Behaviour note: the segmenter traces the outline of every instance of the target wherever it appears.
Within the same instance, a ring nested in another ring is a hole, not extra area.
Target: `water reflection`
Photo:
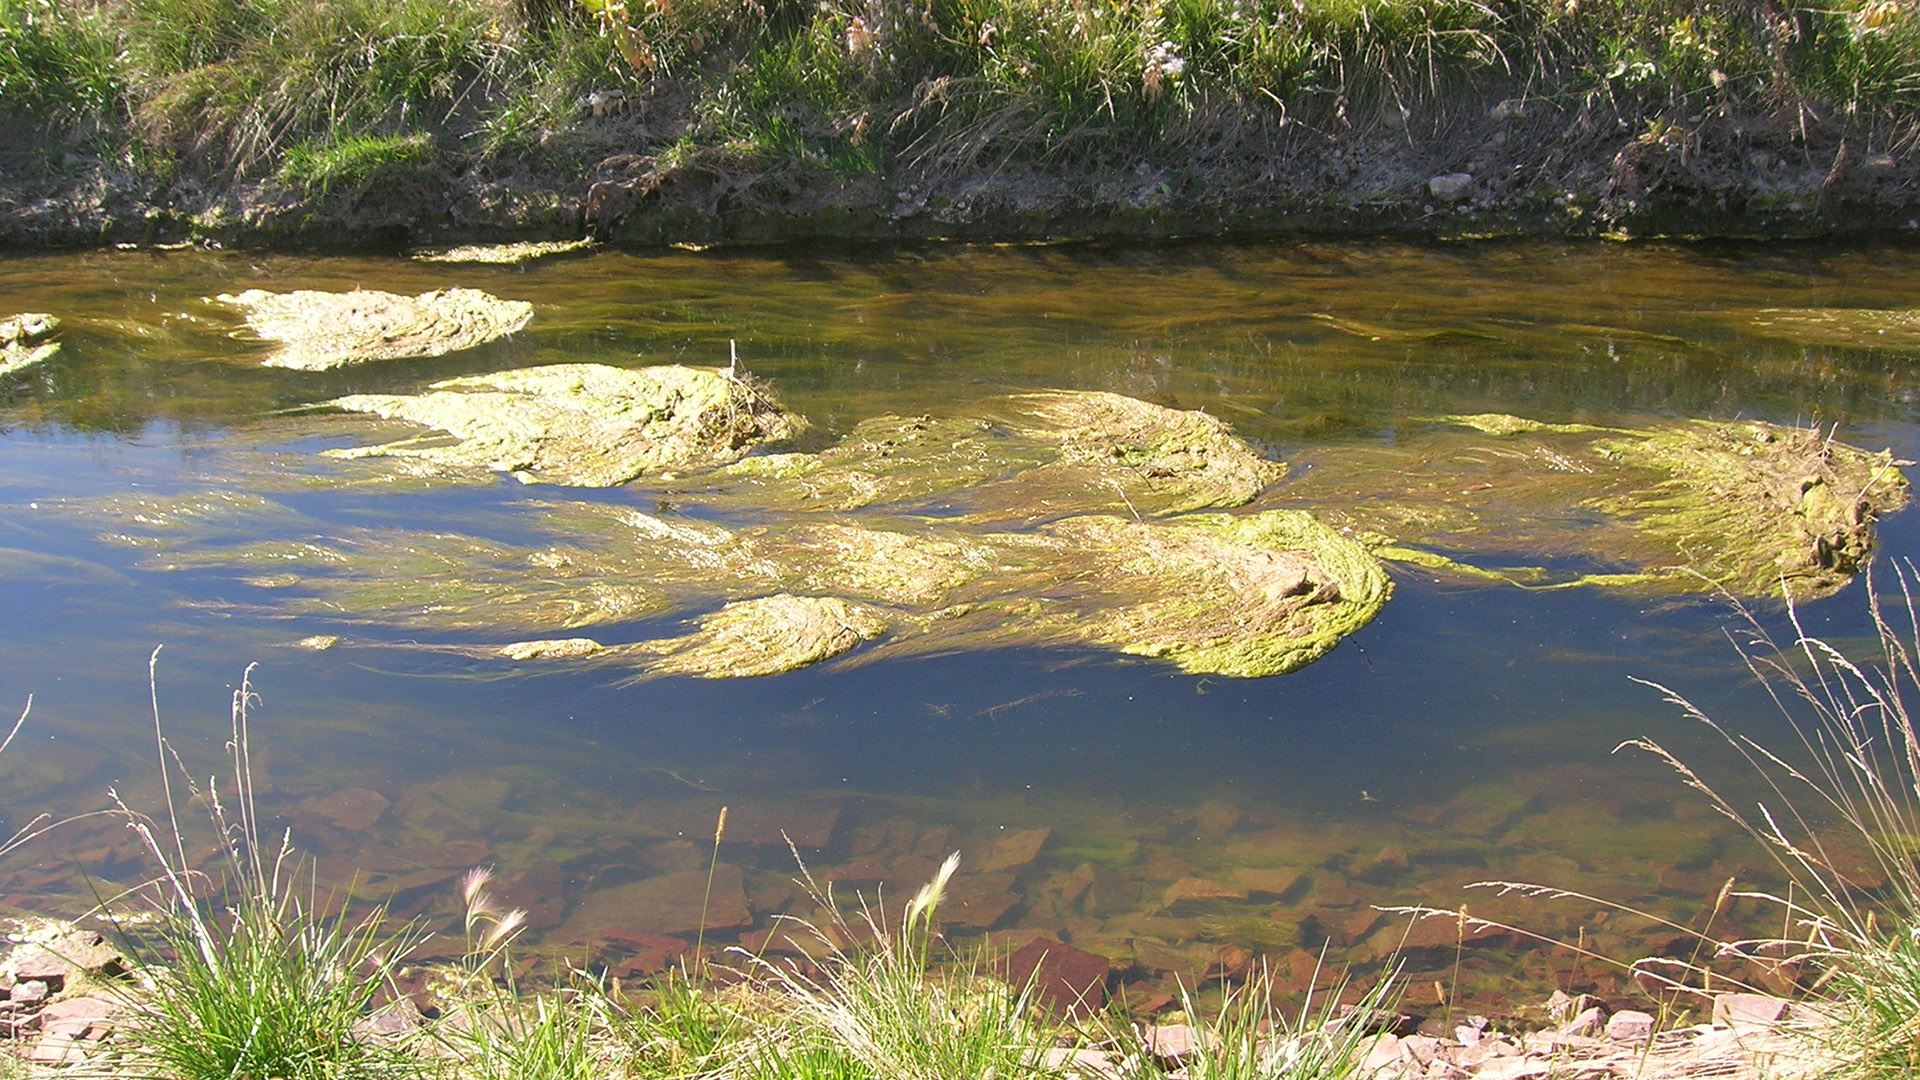
[[[1728,763],[1628,675],[1661,680],[1777,736],[1765,699],[1734,664],[1717,604],[1451,585],[1397,570],[1398,595],[1373,624],[1300,673],[1262,681],[1198,678],[1066,649],[926,657],[726,684],[674,679],[621,688],[610,673],[541,674],[410,650],[292,647],[329,626],[322,612],[288,610],[213,570],[162,570],[166,549],[115,544],[100,523],[49,511],[66,500],[211,490],[269,498],[288,512],[265,536],[257,516],[234,524],[230,541],[303,539],[393,527],[525,533],[528,491],[510,483],[354,486],[351,468],[316,457],[349,429],[299,407],[350,393],[409,392],[434,379],[547,362],[722,362],[727,341],[828,439],[877,413],[915,414],[1030,387],[1110,390],[1226,417],[1242,436],[1285,457],[1328,442],[1392,441],[1418,417],[1492,411],[1601,423],[1654,413],[1838,424],[1855,443],[1916,457],[1911,352],[1797,345],[1754,325],[1767,307],[1901,307],[1920,286],[1920,257],[1907,252],[1635,247],[1306,245],[1277,247],[936,249],[852,254],[601,255],[521,268],[439,268],[391,260],[143,253],[15,257],[0,264],[8,303],[65,319],[65,351],[48,367],[0,391],[1,696],[36,695],[28,733],[0,762],[6,819],[99,806],[110,784],[136,805],[159,805],[144,673],[151,646],[165,641],[159,684],[169,730],[198,773],[219,769],[230,687],[255,659],[263,806],[336,880],[434,921],[451,917],[455,875],[473,863],[497,864],[507,899],[531,908],[543,947],[630,976],[661,965],[698,930],[685,882],[703,873],[717,807],[734,807],[709,942],[761,944],[775,912],[806,913],[782,827],[821,879],[905,897],[949,849],[966,859],[955,937],[1020,942],[1041,931],[1115,958],[1143,992],[1266,954],[1286,966],[1302,953],[1375,962],[1407,933],[1375,905],[1458,902],[1627,957],[1672,946],[1672,931],[1623,915],[1461,891],[1481,878],[1526,879],[1597,892],[1687,924],[1731,875],[1756,884],[1757,856],[1648,760],[1608,753],[1622,738],[1651,733],[1716,769]],[[459,283],[535,304],[535,323],[513,339],[450,357],[311,374],[262,369],[234,319],[200,299],[240,287],[424,289]],[[145,872],[122,828],[84,824],[0,866],[0,899],[17,906],[78,905]],[[1605,981],[1605,973],[1491,934],[1468,950],[1462,992]],[[1820,633],[1859,636],[1865,607],[1859,586],[1806,612]],[[1412,939],[1422,972],[1452,971],[1455,929]],[[1920,551],[1911,513],[1884,523],[1884,549]]]

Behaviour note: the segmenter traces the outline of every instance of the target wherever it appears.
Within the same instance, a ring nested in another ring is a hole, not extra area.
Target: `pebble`
[[[1608,1018],[1605,1029],[1607,1039],[1618,1042],[1642,1042],[1651,1038],[1655,1024],[1655,1018],[1647,1013],[1635,1010],[1622,1010]]]
[[[1475,179],[1470,173],[1451,173],[1432,177],[1427,184],[1428,191],[1432,197],[1444,203],[1456,203],[1467,197],[1471,192]]]

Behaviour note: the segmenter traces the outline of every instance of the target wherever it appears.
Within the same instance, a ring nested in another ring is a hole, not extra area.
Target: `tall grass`
[[[0,101],[17,113],[100,127],[141,146],[145,157],[252,176],[274,171],[292,149],[426,132],[440,150],[477,158],[562,153],[593,132],[582,100],[592,90],[622,90],[652,112],[650,141],[631,149],[663,156],[663,167],[775,176],[783,168],[850,176],[905,169],[933,175],[997,168],[1010,162],[1186,161],[1199,148],[1254,149],[1292,123],[1323,130],[1362,129],[1415,112],[1442,119],[1495,95],[1615,112],[1636,129],[1649,117],[1686,125],[1713,111],[1774,113],[1801,127],[1834,119],[1887,126],[1886,139],[1912,133],[1920,103],[1920,5],[1898,0],[1172,0],[380,0],[9,0],[0,5]]]
[[[147,891],[156,919],[118,922],[122,939],[148,975],[141,987],[122,990],[131,1008],[124,1037],[115,1042],[119,1068],[131,1074],[195,1080],[273,1077],[285,1080],[343,1080],[404,1075],[415,1070],[412,1061],[355,1037],[355,1025],[369,1010],[414,942],[408,932],[390,932],[379,907],[352,919],[321,898],[309,874],[305,887],[287,839],[263,842],[255,806],[248,722],[254,691],[244,678],[232,705],[232,814],[215,789],[200,790],[181,769],[192,797],[205,800],[217,849],[210,875],[189,856],[191,842],[174,806],[172,767],[180,763],[162,733],[156,693],[155,735],[167,805],[163,820],[135,811],[114,795],[115,803],[154,861],[158,875]]]
[[[0,5],[0,112],[66,126],[116,127],[125,121],[128,74],[121,56],[114,27],[97,11],[66,6],[58,0],[8,0]]]
[[[1628,742],[1668,763],[1685,782],[1768,851],[1788,885],[1783,891],[1750,895],[1782,911],[1790,931],[1777,940],[1734,943],[1733,955],[1786,956],[1814,967],[1829,1011],[1841,1020],[1824,1031],[1839,1062],[1834,1076],[1911,1077],[1920,1066],[1920,822],[1920,609],[1920,570],[1908,561],[1893,568],[1896,599],[1890,604],[1867,583],[1878,649],[1872,657],[1853,657],[1805,631],[1795,611],[1790,641],[1776,642],[1754,619],[1746,660],[1792,725],[1798,745],[1778,750],[1721,723],[1678,693],[1656,686],[1672,704],[1725,740],[1762,778],[1771,797],[1751,812],[1736,806],[1667,749],[1647,739]]]
[[[1718,785],[1661,743],[1641,737],[1619,745],[1653,755],[1770,856],[1781,883],[1767,891],[1737,891],[1733,880],[1720,890],[1700,925],[1688,926],[1599,897],[1535,883],[1481,882],[1478,886],[1547,899],[1570,898],[1622,911],[1696,941],[1690,955],[1651,957],[1629,962],[1461,912],[1408,907],[1403,913],[1513,931],[1623,969],[1654,996],[1669,1019],[1725,990],[1803,992],[1814,1002],[1781,1031],[1812,1040],[1806,1066],[1833,1080],[1909,1080],[1920,1073],[1920,712],[1920,568],[1909,561],[1894,566],[1892,601],[1866,582],[1876,646],[1871,655],[1851,655],[1806,631],[1797,610],[1788,605],[1790,636],[1781,641],[1744,608],[1741,657],[1788,725],[1790,745],[1778,745],[1723,722],[1667,686],[1647,682],[1685,715],[1717,736],[1747,767],[1766,795],[1750,809],[1732,802]],[[1729,898],[1758,902],[1780,921],[1776,936],[1726,940],[1713,929]],[[1758,987],[1748,982],[1756,969],[1773,974]]]

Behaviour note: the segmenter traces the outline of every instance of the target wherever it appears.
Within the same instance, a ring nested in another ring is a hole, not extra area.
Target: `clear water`
[[[166,731],[198,775],[220,771],[232,688],[252,663],[261,805],[335,879],[441,927],[450,924],[460,869],[490,863],[510,900],[535,909],[535,949],[635,975],[658,963],[632,935],[693,928],[607,902],[648,881],[705,868],[718,806],[742,815],[719,860],[740,870],[745,913],[707,936],[723,946],[809,905],[789,887],[794,857],[771,830],[790,819],[818,833],[801,852],[817,877],[904,896],[947,849],[984,869],[1007,835],[1052,829],[1035,859],[980,878],[985,914],[953,936],[1018,944],[1042,932],[1115,958],[1137,988],[1166,988],[1240,947],[1283,960],[1298,948],[1370,964],[1403,929],[1372,904],[1461,904],[1634,958],[1672,935],[1586,905],[1494,899],[1461,886],[1485,878],[1533,878],[1695,920],[1725,876],[1754,874],[1758,857],[1647,758],[1609,753],[1621,739],[1651,734],[1716,770],[1725,760],[1633,676],[1667,683],[1764,738],[1784,733],[1726,642],[1731,613],[1713,601],[1459,585],[1396,569],[1397,594],[1375,623],[1302,672],[1258,681],[1196,677],[1103,654],[1018,650],[834,665],[752,681],[622,680],[606,670],[513,667],[400,648],[418,632],[356,625],[351,633],[395,646],[310,652],[288,644],[343,625],[289,613],[224,569],[173,569],[69,508],[101,494],[262,490],[301,514],[301,537],[371,525],[513,534],[515,512],[557,492],[504,483],[384,492],[310,485],[318,449],[353,441],[351,425],[298,407],[349,392],[406,392],[445,376],[564,361],[725,363],[729,338],[824,442],[868,415],[928,412],[1021,387],[1105,389],[1225,417],[1244,438],[1285,459],[1349,441],[1391,440],[1410,417],[1490,411],[1610,424],[1651,416],[1745,417],[1836,426],[1846,442],[1920,458],[1914,351],[1801,347],[1760,333],[1752,316],[1763,307],[1904,308],[1920,290],[1920,252],[1789,247],[1311,244],[1273,246],[944,248],[832,252],[604,254],[519,268],[444,268],[391,259],[209,253],[12,255],[0,263],[0,308],[60,315],[65,351],[0,395],[0,707],[34,703],[27,729],[0,761],[0,804],[9,823],[103,806],[110,785],[137,807],[160,809],[146,671],[154,647]],[[263,368],[232,317],[201,298],[244,288],[378,288],[408,294],[453,283],[533,302],[536,321],[513,339],[458,355],[315,374]],[[0,903],[69,910],[144,867],[118,822],[73,825],[0,863]],[[1505,938],[1480,943],[1456,972],[1452,941],[1413,956],[1473,996],[1616,980]],[[1813,631],[1851,642],[1867,630],[1861,585],[1803,611]],[[369,826],[324,809],[327,795],[365,789],[389,804]],[[1882,558],[1920,554],[1920,526],[1910,512],[1882,522]],[[1190,877],[1249,891],[1186,901],[1168,890]],[[589,497],[652,507],[645,484]],[[604,637],[660,632],[685,611]]]

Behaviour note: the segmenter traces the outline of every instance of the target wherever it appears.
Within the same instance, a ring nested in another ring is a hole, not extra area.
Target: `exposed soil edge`
[[[1336,132],[1299,131],[1269,145],[1220,147],[1167,162],[1118,158],[1098,168],[1012,165],[974,173],[841,177],[810,166],[662,169],[646,130],[621,117],[583,121],[563,146],[534,161],[474,163],[447,152],[430,164],[376,175],[357,188],[308,197],[269,182],[177,177],[163,186],[69,154],[64,166],[0,174],[0,247],[40,248],[193,242],[222,246],[369,250],[438,244],[594,237],[624,245],[749,245],[828,240],[849,242],[1115,240],[1381,235],[1439,239],[1467,237],[1885,239],[1920,235],[1920,153],[1905,145],[1881,148],[1870,133],[1829,127],[1807,130],[1773,118],[1716,115],[1685,126],[1621,119],[1533,104],[1522,110],[1454,105],[1447,116]],[[1472,182],[1438,193],[1430,180],[1465,173]]]

